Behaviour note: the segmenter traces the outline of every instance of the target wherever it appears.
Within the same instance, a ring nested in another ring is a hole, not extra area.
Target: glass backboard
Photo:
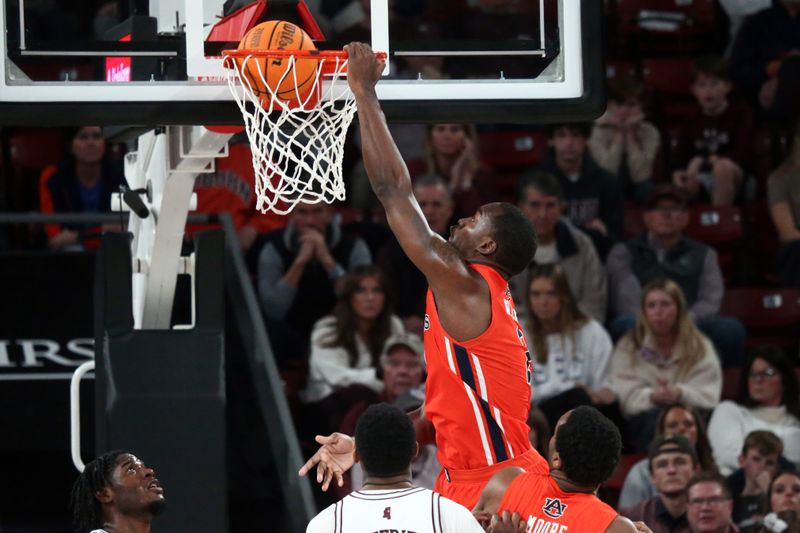
[[[377,90],[388,120],[411,122],[463,121],[501,123],[537,123],[592,119],[603,111],[602,2],[591,0],[309,0],[304,4],[325,37],[315,41],[319,49],[338,49],[354,39],[370,42],[375,50],[388,52],[391,59]],[[206,38],[225,16],[242,7],[253,10],[252,2],[237,0],[99,0],[84,2],[0,0],[1,33],[0,122],[9,125],[62,125],[90,123],[104,125],[237,124],[242,120],[229,92],[219,51],[235,46],[245,28],[227,28],[227,40],[210,42]],[[260,20],[289,19],[305,27],[309,24],[298,10],[297,0],[271,0]]]

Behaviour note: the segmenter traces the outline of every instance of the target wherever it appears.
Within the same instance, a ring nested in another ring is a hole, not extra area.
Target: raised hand
[[[357,95],[367,90],[372,89],[380,78],[385,66],[385,61],[378,59],[369,45],[362,43],[355,42],[343,47],[348,53],[347,78],[351,90]]]
[[[300,476],[305,476],[316,464],[316,481],[321,484],[321,489],[326,492],[331,482],[335,478],[339,488],[343,485],[343,475],[354,463],[355,442],[353,438],[341,433],[334,433],[329,436],[317,435],[315,439],[322,447],[305,463],[298,472]]]

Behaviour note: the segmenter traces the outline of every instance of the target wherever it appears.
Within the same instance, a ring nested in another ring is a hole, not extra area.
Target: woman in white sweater
[[[783,456],[800,467],[800,402],[797,376],[789,360],[780,349],[772,347],[760,347],[749,356],[742,370],[737,401],[724,401],[715,409],[709,422],[708,433],[716,461],[722,473],[727,475],[739,467],[738,459],[745,436],[753,430],[769,430],[782,439],[784,447]]]
[[[533,354],[532,402],[540,407],[552,428],[565,412],[580,405],[592,405],[604,411],[612,410],[605,415],[618,418],[618,410],[610,407],[617,400],[609,387],[609,367],[612,344],[609,336],[603,327],[580,310],[572,294],[565,274],[562,268],[555,263],[535,266],[530,273],[527,294],[528,318],[526,322],[526,333],[529,347]]]
[[[697,328],[691,320],[682,290],[674,281],[661,279],[649,283],[642,291],[641,309],[634,329],[619,341],[612,357],[611,372],[613,389],[619,397],[623,413],[627,419],[631,444],[639,451],[645,451],[654,434],[656,418],[660,408],[679,401],[696,408],[707,411],[713,409],[719,402],[722,384],[722,375],[719,360],[711,343]]]
[[[401,320],[392,313],[392,307],[388,297],[385,278],[376,266],[365,266],[357,268],[343,280],[338,301],[331,314],[317,321],[312,330],[309,370],[309,382],[301,397],[307,403],[329,400],[330,407],[336,411],[349,409],[350,400],[345,399],[345,390],[354,386],[357,391],[370,390],[377,395],[383,390],[383,381],[378,377],[379,359],[384,343],[392,335],[404,332]],[[335,401],[337,392],[342,401]]]

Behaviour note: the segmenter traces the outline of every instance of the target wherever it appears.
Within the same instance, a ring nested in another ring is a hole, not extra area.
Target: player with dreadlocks
[[[127,451],[116,450],[105,453],[87,464],[84,470],[75,481],[72,491],[72,505],[74,522],[80,531],[90,531],[94,533],[112,533],[122,531],[133,533],[149,533],[152,518],[164,510],[165,502],[164,492],[154,472],[135,456]]]

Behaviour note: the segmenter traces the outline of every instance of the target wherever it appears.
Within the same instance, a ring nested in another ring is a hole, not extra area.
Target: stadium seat
[[[649,58],[642,61],[642,73],[644,82],[648,89],[661,93],[686,96],[691,96],[691,76],[692,60],[685,58]]]
[[[638,76],[636,63],[625,60],[614,60],[610,59],[606,61],[606,76],[609,80],[621,77],[633,78],[637,78]]]
[[[646,458],[647,455],[642,453],[636,453],[632,454],[625,454],[621,455],[620,460],[611,476],[603,484],[600,491],[603,501],[616,508],[617,502],[626,477],[631,468],[642,459]]]
[[[707,44],[714,31],[716,22],[716,8],[714,0],[618,0],[616,8],[619,27],[619,39],[637,52],[689,53],[698,51]]]
[[[686,236],[712,246],[717,251],[720,267],[727,282],[731,281],[734,277],[734,260],[736,249],[743,235],[741,215],[739,208],[732,206],[697,206],[691,209],[690,221],[686,231]]]
[[[496,169],[506,169],[513,168],[521,171],[538,164],[547,148],[547,136],[544,131],[522,130],[513,130],[507,131],[502,130],[498,131],[486,131],[479,134],[480,147],[482,160]]]
[[[12,166],[22,169],[33,169],[40,170],[49,165],[58,163],[62,155],[62,136],[60,130],[49,128],[21,128],[14,131],[9,140],[10,147],[9,152]]]
[[[796,353],[800,336],[800,290],[794,289],[750,288],[727,289],[723,299],[721,314],[736,317],[743,323],[748,332],[748,348],[764,344],[774,344],[787,349],[792,353]]]
[[[734,400],[738,394],[739,381],[741,373],[741,367],[723,368],[723,376],[721,400]]]
[[[643,219],[645,210],[630,203],[626,203],[625,208],[624,234],[626,238],[633,238],[642,234],[645,230],[644,220]]]
[[[667,58],[650,58],[642,60],[642,78],[647,90],[653,112],[654,120],[672,129],[686,118],[693,116],[696,112],[696,101],[691,93],[691,79],[692,59],[669,57]]]
[[[742,237],[742,226],[741,213],[738,207],[732,206],[697,206],[691,209],[690,221],[686,231],[687,236],[691,238],[713,246],[734,241]]]

